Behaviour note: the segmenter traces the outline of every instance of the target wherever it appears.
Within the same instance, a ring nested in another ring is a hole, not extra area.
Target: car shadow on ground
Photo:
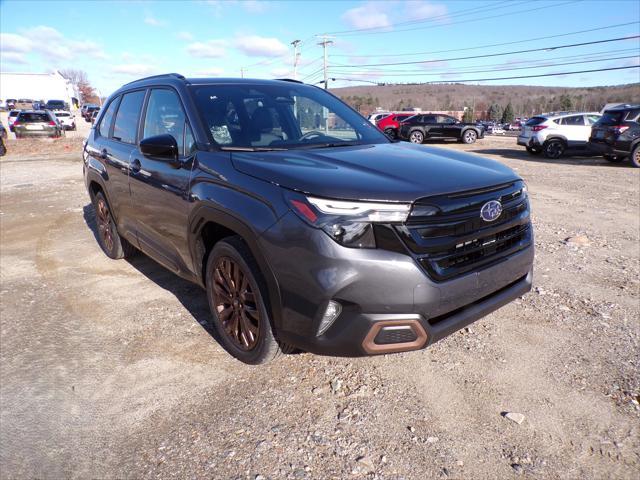
[[[628,167],[629,163],[625,161],[617,163],[610,162],[600,157],[587,153],[581,152],[569,152],[559,159],[548,159],[541,154],[537,155],[532,155],[523,150],[508,148],[471,148],[466,151],[478,154],[495,155],[507,159],[514,160],[523,160],[541,163],[550,164],[581,165],[590,165],[606,167]]]
[[[133,267],[154,283],[173,294],[176,298],[189,312],[205,331],[221,344],[218,334],[212,327],[210,321],[211,314],[209,308],[206,292],[199,286],[176,275],[142,253],[139,253],[133,257],[125,260]],[[92,232],[97,243],[98,241],[98,232],[94,207],[91,203],[83,207],[83,219]]]

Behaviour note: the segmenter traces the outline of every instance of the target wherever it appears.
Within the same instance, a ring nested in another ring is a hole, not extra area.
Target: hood
[[[322,197],[340,199],[409,202],[424,197],[464,191],[496,185],[519,179],[511,169],[497,162],[478,156],[448,149],[403,143],[385,143],[349,147],[263,152],[233,152],[231,157],[235,168],[243,173],[287,188]]]

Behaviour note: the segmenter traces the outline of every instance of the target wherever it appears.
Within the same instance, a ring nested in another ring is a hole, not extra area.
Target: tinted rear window
[[[125,94],[122,98],[116,115],[112,137],[116,140],[132,144],[136,142],[138,121],[145,94],[145,91],[137,91],[131,93]]]
[[[18,121],[26,123],[30,123],[49,122],[50,120],[49,116],[45,113],[28,113],[22,112],[18,117]]]
[[[599,125],[618,125],[622,122],[625,115],[626,111],[605,111],[603,115],[597,123]]]
[[[535,126],[540,124],[546,121],[548,119],[545,117],[532,117],[532,118],[528,120],[525,124],[525,126]]]
[[[17,117],[20,112],[18,111],[13,111],[9,112],[9,117]]]

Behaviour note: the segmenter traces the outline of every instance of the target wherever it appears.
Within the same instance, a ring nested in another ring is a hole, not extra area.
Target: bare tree
[[[71,82],[71,84],[75,86],[80,95],[80,101],[83,103],[98,103],[98,98],[94,89],[90,84],[87,73],[82,70],[68,68],[66,69],[60,70],[60,74],[65,78]]]

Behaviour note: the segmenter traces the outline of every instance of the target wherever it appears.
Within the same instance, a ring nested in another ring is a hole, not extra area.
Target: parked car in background
[[[628,158],[634,167],[640,168],[640,105],[629,105],[625,104],[605,110],[602,116],[592,127],[588,146],[594,151],[603,155],[605,159],[614,162],[620,162]]]
[[[400,122],[406,120],[416,114],[413,113],[405,113],[393,114],[393,113],[379,120],[376,125],[382,131],[390,138],[393,139],[397,138],[400,125]]]
[[[559,158],[569,149],[586,151],[591,130],[591,126],[600,119],[601,115],[596,112],[552,114],[534,116],[526,122],[517,140],[517,144],[526,147],[527,152],[535,155],[543,153],[546,158],[555,159]]]
[[[377,112],[369,115],[367,118],[372,124],[376,125],[377,122],[391,114],[389,113],[391,112]]]
[[[90,105],[83,109],[82,111],[81,109],[81,113],[86,122],[87,122],[91,123],[93,119],[95,114],[100,111],[100,107],[96,105]]]
[[[20,110],[13,109],[8,112],[8,120],[7,118],[8,126],[10,131],[13,132],[13,124],[15,120],[20,112]]]
[[[7,131],[1,121],[0,123],[0,156],[4,156],[6,153],[6,142],[8,135]]]
[[[33,107],[33,100],[29,99],[18,99],[18,100],[15,104],[15,108],[21,110],[32,109]]]
[[[2,122],[0,122],[0,137],[6,140],[8,138],[8,134],[7,130]]]
[[[75,116],[68,111],[54,111],[53,113],[61,124],[64,130],[70,130],[75,131],[76,129]]]
[[[425,140],[436,139],[455,139],[463,143],[472,144],[479,138],[484,138],[485,128],[474,123],[464,123],[454,118],[447,115],[437,114],[417,114],[401,122],[400,127],[399,138],[415,143],[422,144]]]
[[[67,103],[62,100],[48,100],[44,108],[53,111],[58,111],[56,110],[64,111],[68,111],[69,107]]]
[[[22,110],[13,124],[13,130],[17,138],[32,136],[45,136],[55,138],[62,136],[64,131],[62,126],[51,111],[47,110]]]
[[[498,135],[504,135],[505,131],[503,127],[498,124],[494,125],[490,125],[486,128],[486,132],[487,134]]]
[[[13,109],[15,109],[16,99],[7,99],[6,102],[6,107],[8,110]]]

